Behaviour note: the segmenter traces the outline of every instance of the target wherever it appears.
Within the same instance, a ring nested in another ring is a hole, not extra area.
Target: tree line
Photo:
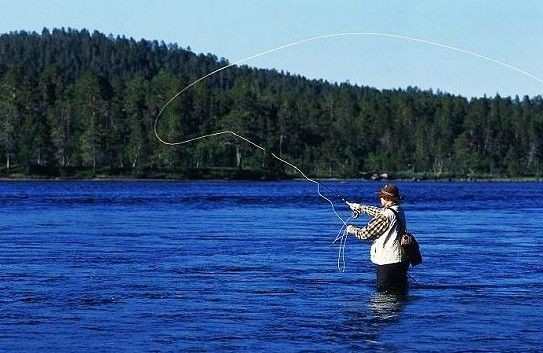
[[[499,177],[540,176],[543,168],[543,97],[488,97],[472,98],[410,87],[404,89],[380,90],[369,87],[309,79],[281,71],[238,66],[222,71],[197,85],[175,100],[160,119],[159,132],[167,140],[176,141],[219,130],[233,130],[265,147],[266,153],[233,138],[223,137],[174,148],[160,144],[153,135],[153,122],[163,104],[178,91],[201,76],[228,64],[227,60],[211,54],[195,54],[188,48],[156,41],[142,40],[72,29],[45,29],[40,33],[19,31],[0,35],[0,173],[7,175],[82,176],[111,175],[198,177],[295,177],[296,172],[271,158],[270,151],[299,166],[307,174],[318,177],[358,177],[377,172],[387,172],[393,175],[443,177],[490,176]]]

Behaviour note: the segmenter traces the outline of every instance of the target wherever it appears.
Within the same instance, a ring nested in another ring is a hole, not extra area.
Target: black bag
[[[407,256],[409,262],[413,267],[422,263],[422,257],[419,245],[414,235],[406,231],[405,226],[398,214],[394,209],[390,209],[396,216],[396,217],[400,223],[400,227],[399,231],[401,235],[400,243]]]

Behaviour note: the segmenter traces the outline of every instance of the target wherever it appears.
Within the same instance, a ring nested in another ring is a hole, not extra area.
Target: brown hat
[[[384,199],[388,201],[393,201],[398,202],[402,199],[400,195],[399,190],[395,185],[391,184],[386,184],[380,189],[378,193],[379,197]]]

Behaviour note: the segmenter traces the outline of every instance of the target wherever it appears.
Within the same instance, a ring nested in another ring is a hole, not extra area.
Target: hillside
[[[383,172],[402,177],[539,177],[543,169],[543,97],[485,97],[470,99],[441,92],[423,91],[413,87],[400,90],[384,90],[308,79],[287,73],[241,66],[223,71],[190,90],[179,98],[161,121],[160,132],[171,141],[225,129],[236,131],[297,165],[309,175],[319,177],[359,177]],[[175,148],[160,145],[153,135],[153,122],[161,106],[178,91],[194,80],[228,63],[226,59],[211,55],[198,55],[176,45],[67,29],[45,30],[41,33],[13,32],[0,37],[0,176],[90,177],[99,176],[169,177],[188,178],[226,177],[233,178],[290,177],[296,174],[249,145],[224,137]]]

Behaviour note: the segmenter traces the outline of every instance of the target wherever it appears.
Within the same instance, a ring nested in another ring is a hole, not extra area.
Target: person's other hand
[[[348,225],[346,229],[347,234],[355,234],[356,228],[356,227],[352,225]]]

